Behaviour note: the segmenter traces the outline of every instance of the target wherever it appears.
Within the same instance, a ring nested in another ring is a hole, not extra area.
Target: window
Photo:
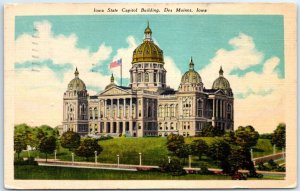
[[[147,73],[145,73],[145,82],[149,82],[149,74]]]
[[[137,77],[137,81],[140,82],[141,82],[141,73],[138,73]]]
[[[157,80],[157,74],[155,72],[153,75],[153,81],[156,82]]]

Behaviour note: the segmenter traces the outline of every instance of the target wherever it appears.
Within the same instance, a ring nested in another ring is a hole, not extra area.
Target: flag
[[[122,64],[122,59],[121,59],[114,61],[110,63],[110,69],[116,67],[123,65]]]

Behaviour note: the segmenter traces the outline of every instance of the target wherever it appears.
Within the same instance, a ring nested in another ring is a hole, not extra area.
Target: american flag
[[[114,61],[110,63],[110,68],[112,68],[117,67],[122,65],[122,59],[121,59]]]

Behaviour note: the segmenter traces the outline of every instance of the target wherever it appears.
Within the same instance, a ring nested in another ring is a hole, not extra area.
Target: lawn
[[[43,180],[41,179],[52,180],[213,180],[228,180],[232,178],[230,176],[222,175],[208,175],[190,174],[183,176],[172,176],[166,173],[146,171],[139,171],[135,172],[127,171],[107,170],[97,169],[85,169],[60,167],[40,166],[33,166],[25,165],[23,166],[15,166],[14,170],[15,174],[15,179],[36,179]],[[283,177],[275,177],[269,176],[263,179],[279,179]]]
[[[99,141],[99,143],[103,148],[102,153],[98,157],[98,162],[111,163],[117,163],[117,155],[120,155],[120,164],[139,164],[139,153],[142,152],[142,164],[147,165],[160,165],[162,160],[164,159],[166,160],[168,156],[168,151],[166,147],[166,138],[160,137],[129,138],[123,138],[117,138],[106,140]],[[269,139],[259,139],[257,145],[254,149],[254,157],[256,157],[271,154],[273,153],[272,146]],[[204,156],[200,162],[197,157],[192,157],[192,167],[198,167],[202,164],[204,164],[208,167],[215,168],[219,167],[217,163]],[[70,150],[60,147],[57,154],[57,159],[72,161]],[[215,138],[209,137],[188,137],[190,138],[185,138],[185,142],[189,144],[194,140],[199,139],[203,139],[210,145]],[[80,157],[75,156],[75,161],[85,161],[85,159]],[[23,157],[28,157],[28,152],[22,152],[20,156]],[[37,152],[33,151],[29,154],[32,156],[37,156]],[[41,153],[39,155],[41,158],[45,158],[45,154]],[[50,158],[54,158],[53,153],[47,157]],[[94,161],[94,158],[90,158],[90,161]],[[188,165],[186,160],[185,166]]]

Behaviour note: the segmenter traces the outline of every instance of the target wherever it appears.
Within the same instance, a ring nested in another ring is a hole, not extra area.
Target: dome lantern
[[[145,36],[144,41],[152,41],[152,36],[151,38],[152,32],[152,31],[150,27],[149,26],[149,20],[147,23],[147,26],[144,32]]]
[[[112,73],[110,80],[112,84],[113,82],[114,84],[114,77]]]
[[[189,65],[189,70],[194,70],[194,65],[192,57],[191,58]]]
[[[74,73],[75,77],[78,77],[79,75],[79,73],[77,67],[76,68],[76,69]]]
[[[219,72],[219,75],[222,76],[223,76],[223,70],[221,65]]]

